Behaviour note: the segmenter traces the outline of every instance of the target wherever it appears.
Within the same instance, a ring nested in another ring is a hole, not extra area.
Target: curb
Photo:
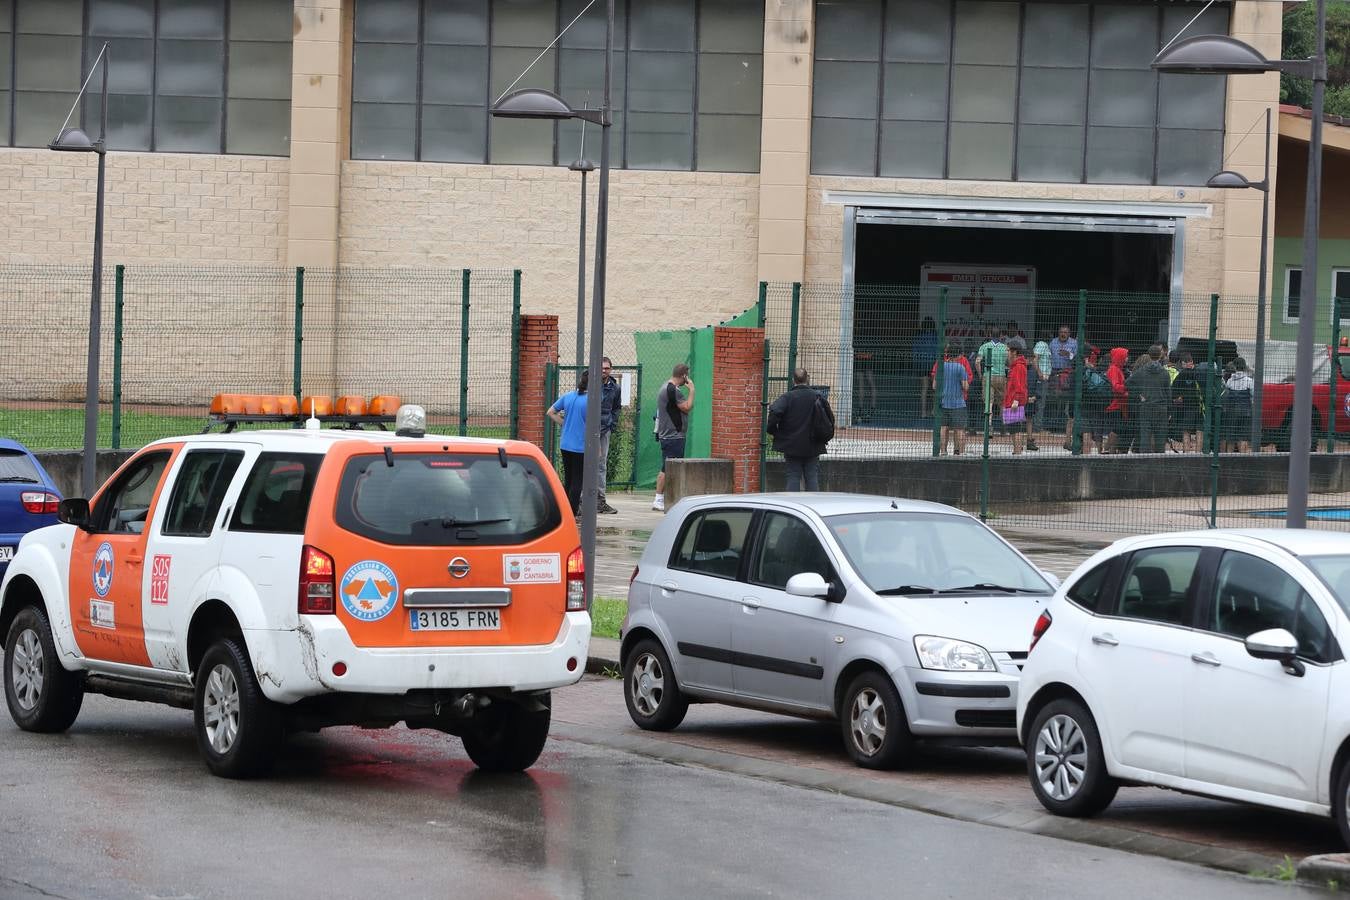
[[[689,746],[635,734],[611,734],[600,738],[593,729],[554,720],[551,734],[559,739],[624,751],[669,763],[691,765],[794,786],[827,791],[956,820],[1004,828],[1101,847],[1186,862],[1244,876],[1275,871],[1285,862],[1280,858],[1170,838],[1087,820],[1059,818],[1044,812],[1014,809],[998,802],[960,798],[889,782],[882,782],[863,775],[837,773]],[[1350,877],[1340,881],[1350,889]]]
[[[1319,855],[1308,857],[1299,862],[1297,866],[1297,879],[1300,883],[1329,890],[1350,893],[1350,853]]]

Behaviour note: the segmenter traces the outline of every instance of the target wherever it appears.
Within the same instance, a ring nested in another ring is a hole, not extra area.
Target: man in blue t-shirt
[[[966,397],[972,376],[969,366],[956,344],[948,344],[941,366],[943,366],[940,403],[942,410],[941,452],[946,453],[950,444],[955,455],[962,455],[965,449],[966,429],[969,424]],[[938,364],[934,363],[931,374],[936,382]]]
[[[546,413],[551,420],[562,427],[560,445],[564,472],[565,489],[574,515],[579,514],[583,480],[586,427],[586,416],[588,371],[582,371],[577,389],[560,397]]]

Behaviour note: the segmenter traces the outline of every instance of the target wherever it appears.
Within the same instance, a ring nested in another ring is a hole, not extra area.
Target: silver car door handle
[[[678,589],[678,584],[672,581],[667,581],[660,585],[661,589],[667,591],[674,591]]]
[[[1119,641],[1109,634],[1102,634],[1100,635],[1094,635],[1091,639],[1093,643],[1102,646],[1115,647],[1119,645]]]
[[[1192,661],[1198,664],[1213,667],[1219,667],[1223,664],[1210,653],[1195,653],[1191,655]]]
[[[743,597],[741,600],[742,605],[748,608],[755,609],[760,608],[761,604],[755,597]]]

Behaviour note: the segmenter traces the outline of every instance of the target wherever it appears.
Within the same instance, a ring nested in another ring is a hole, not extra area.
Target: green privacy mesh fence
[[[451,433],[506,437],[517,433],[516,347],[520,309],[520,272],[511,270],[319,269],[115,265],[105,268],[100,341],[100,447],[136,447],[154,439],[201,431],[211,397],[217,393],[394,396],[426,407],[433,428]],[[10,309],[21,310],[33,343],[26,353],[19,344],[0,358],[0,432],[38,450],[82,447],[90,285],[88,268],[8,265],[0,267],[0,293]]]
[[[1223,526],[1252,527],[1283,524],[1296,347],[1292,340],[1255,340],[1258,304],[1255,298],[1038,291],[1020,287],[993,287],[958,283],[939,285],[765,285],[768,398],[778,396],[794,365],[807,369],[812,383],[830,399],[841,425],[822,462],[822,487],[939,500],[1009,527],[1131,532]],[[1341,320],[1324,300],[1326,322],[1318,337],[1313,376],[1313,521],[1326,527],[1350,521],[1350,467],[1341,463],[1350,444],[1350,349],[1339,355]],[[1287,333],[1287,305],[1267,303],[1265,313],[1270,334]],[[781,487],[781,470],[767,452],[767,485]]]

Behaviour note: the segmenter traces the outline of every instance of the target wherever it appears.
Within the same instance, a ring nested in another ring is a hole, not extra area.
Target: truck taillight
[[[1052,623],[1052,617],[1048,611],[1042,611],[1034,625],[1032,639],[1028,652],[1029,653],[1033,650],[1039,641],[1049,629]]]
[[[34,514],[54,514],[58,511],[59,497],[50,492],[38,491],[23,491],[21,495],[21,502],[25,511]]]
[[[298,610],[300,614],[335,614],[335,573],[333,559],[325,553],[307,544],[303,549],[299,583]]]
[[[585,589],[585,562],[581,548],[577,548],[569,554],[566,564],[566,581],[567,585],[566,600],[566,611],[582,611],[586,610]]]

